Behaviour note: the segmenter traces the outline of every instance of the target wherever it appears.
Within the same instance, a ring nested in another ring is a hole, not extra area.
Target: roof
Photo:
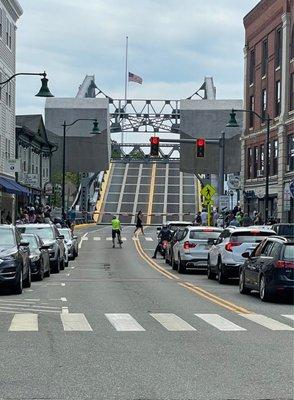
[[[43,118],[41,114],[37,114],[35,115],[17,115],[16,118],[16,125],[25,126],[31,130],[32,131],[37,133],[40,127],[40,123],[43,122]]]

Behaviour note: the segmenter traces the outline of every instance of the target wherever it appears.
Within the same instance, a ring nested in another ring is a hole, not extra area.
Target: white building
[[[20,189],[10,184],[10,180],[15,178],[14,173],[9,170],[7,160],[15,158],[15,79],[4,85],[0,85],[0,215],[3,210],[10,211],[13,215],[14,205],[14,197]],[[17,0],[0,0],[0,82],[3,82],[15,73],[16,45],[16,23],[23,12],[22,8]]]

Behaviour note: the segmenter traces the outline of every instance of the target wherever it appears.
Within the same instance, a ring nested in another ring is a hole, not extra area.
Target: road
[[[262,303],[255,295],[243,296],[239,294],[236,284],[219,285],[216,281],[207,281],[206,275],[191,273],[179,275],[161,260],[154,261],[150,258],[156,242],[155,229],[146,229],[146,236],[133,240],[132,227],[126,227],[123,232],[124,241],[123,248],[112,249],[109,227],[94,227],[79,229],[80,243],[80,255],[66,270],[40,282],[36,282],[20,296],[0,294],[0,400],[27,400],[38,399],[63,400],[106,399],[140,400],[265,399],[292,399],[294,395],[293,388],[293,352],[294,348],[293,305],[285,303]]]

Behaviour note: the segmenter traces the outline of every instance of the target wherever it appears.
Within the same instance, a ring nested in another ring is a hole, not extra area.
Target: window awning
[[[30,195],[30,190],[11,179],[4,177],[0,176],[0,188],[2,188],[5,192],[13,194],[22,195]]]

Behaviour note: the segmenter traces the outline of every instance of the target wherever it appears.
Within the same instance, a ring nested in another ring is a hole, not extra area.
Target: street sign
[[[231,173],[228,177],[228,179],[227,184],[229,189],[233,189],[235,190],[240,189],[241,184],[240,177],[236,175],[232,174]]]
[[[229,211],[230,207],[230,196],[226,195],[220,195],[219,198],[219,210],[222,212]]]
[[[208,184],[207,184],[202,188],[201,193],[206,199],[211,199],[216,192],[216,190],[212,185]]]
[[[214,205],[214,201],[209,198],[208,200],[208,198],[204,200],[203,204],[207,206],[212,205]]]

